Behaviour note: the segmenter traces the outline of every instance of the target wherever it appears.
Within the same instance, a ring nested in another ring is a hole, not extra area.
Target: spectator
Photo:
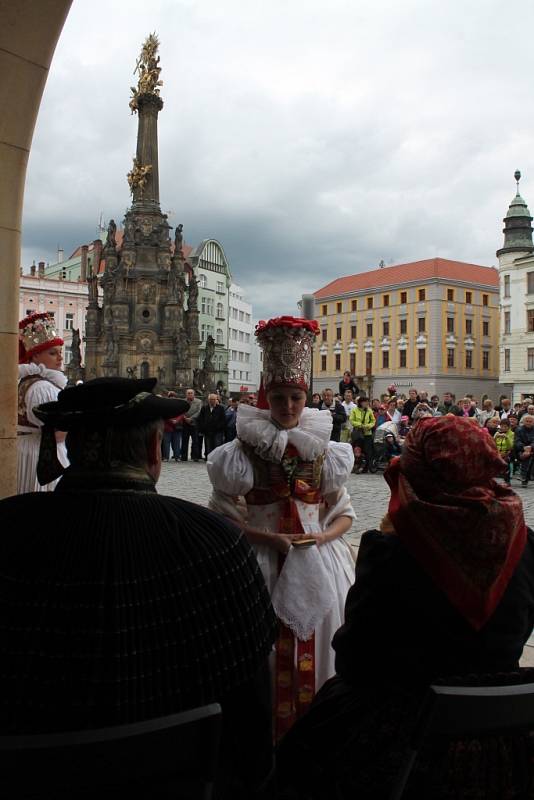
[[[182,414],[180,416],[165,420],[162,442],[162,457],[164,462],[169,462],[171,446],[174,460],[179,461],[181,457]]]
[[[505,484],[510,485],[511,473],[512,465],[511,460],[514,448],[514,434],[510,427],[509,418],[503,418],[500,422],[499,427],[494,436],[495,443],[498,451],[506,465],[504,475]]]
[[[443,395],[443,402],[438,408],[442,415],[451,414],[458,416],[460,415],[460,411],[458,407],[455,402],[456,399],[454,394],[450,392],[445,392]]]
[[[198,421],[197,425],[199,432],[203,434],[204,439],[205,455],[207,459],[211,451],[223,444],[226,421],[225,412],[223,408],[217,401],[217,395],[211,392],[208,396],[208,403],[202,407],[198,417]]]
[[[499,414],[499,416],[503,408],[503,400],[508,399],[507,395],[501,394],[499,397],[498,403],[495,406],[495,408]]]
[[[507,397],[502,397],[500,404],[496,409],[501,419],[508,417],[512,411],[511,400]]]
[[[156,379],[101,378],[61,391],[57,400],[35,409],[46,427],[68,432],[66,442],[70,464],[54,493],[34,493],[0,500],[1,530],[18,534],[1,538],[0,619],[2,650],[2,678],[0,689],[3,734],[53,733],[122,725],[164,716],[218,701],[223,708],[220,797],[255,797],[271,768],[268,658],[275,636],[275,619],[258,563],[239,528],[205,508],[155,492],[161,466],[162,419],[175,417],[188,410],[186,402],[151,395]],[[54,455],[47,450],[40,455],[48,460]],[[72,524],[58,524],[61,519],[73,520]]]
[[[345,396],[342,404],[346,414],[346,420],[342,427],[340,437],[340,442],[351,443],[351,438],[352,426],[350,422],[350,416],[352,409],[356,407],[351,390],[347,389],[345,392]]]
[[[387,408],[384,403],[379,406],[378,412],[375,416],[376,424],[376,429],[381,425],[388,420],[387,413]]]
[[[432,411],[433,416],[442,416],[442,412],[439,410],[440,402],[438,395],[432,395],[429,405]]]
[[[321,407],[321,395],[318,393],[313,393],[310,405],[311,408],[315,408],[320,409]]]
[[[357,406],[351,411],[350,421],[353,428],[352,435],[352,441],[353,445],[359,445],[362,449],[366,458],[366,464],[363,471],[367,472],[373,457],[373,432],[376,422],[372,411],[369,407],[369,402],[368,398],[364,396],[360,396],[357,402]]]
[[[199,461],[201,454],[198,434],[197,423],[201,408],[201,402],[199,398],[195,398],[195,393],[193,389],[186,389],[186,399],[189,404],[189,409],[184,415],[183,420],[182,439],[181,460],[184,462],[188,460],[189,442],[191,439],[191,456],[194,461]]]
[[[492,400],[487,397],[483,402],[482,409],[479,413],[477,418],[479,423],[481,427],[485,427],[487,420],[494,417],[498,420],[499,418],[498,412],[494,408]]]
[[[420,401],[420,398],[418,394],[417,390],[413,388],[409,390],[409,398],[405,401],[403,410],[403,414],[407,416],[410,419],[415,408]]]
[[[384,452],[387,463],[389,463],[393,457],[397,456],[401,454],[401,448],[393,432],[387,431],[384,436]]]
[[[499,427],[499,419],[497,415],[486,420],[485,428],[491,435],[493,438]]]
[[[521,478],[521,486],[526,487],[531,476],[533,453],[534,455],[534,415],[527,414],[522,417],[522,425],[518,427],[515,433],[515,448],[520,462]]]
[[[410,429],[410,419],[406,415],[402,415],[398,426],[400,439],[403,441],[407,435]]]
[[[475,417],[475,407],[473,406],[472,399],[466,396],[460,400],[459,406],[460,412],[459,416],[470,417]]]
[[[430,417],[434,416],[432,410],[427,402],[420,401],[412,412],[411,420],[412,424],[416,421],[423,418]]]
[[[398,424],[402,415],[402,411],[398,409],[397,404],[396,398],[391,398],[387,403],[386,408],[385,421],[394,422],[392,423]]]
[[[330,440],[336,442],[340,442],[341,427],[346,421],[346,414],[342,404],[335,400],[332,389],[328,388],[323,391],[323,393],[320,408],[322,410],[329,410],[332,416],[333,425]]]
[[[426,391],[420,391],[419,394],[420,402],[423,402],[429,404],[428,392]]]
[[[226,424],[225,433],[225,441],[229,442],[236,438],[236,423],[238,404],[237,398],[233,397],[230,400],[225,412],[225,420]]]
[[[354,400],[358,396],[360,391],[354,379],[349,371],[345,371],[341,380],[339,384],[339,394],[344,398],[344,393],[346,389],[351,389],[353,393]]]

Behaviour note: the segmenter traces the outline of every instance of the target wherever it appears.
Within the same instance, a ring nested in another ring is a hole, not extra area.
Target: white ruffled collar
[[[271,419],[269,410],[265,410],[243,404],[238,407],[237,420],[237,435],[240,440],[253,447],[256,453],[263,459],[275,462],[280,462],[288,444],[292,444],[297,450],[301,458],[306,461],[313,460],[326,451],[329,442],[332,429],[332,416],[329,410],[323,410],[304,408],[297,427],[287,430],[278,428]]]
[[[52,383],[60,389],[64,389],[67,383],[67,376],[63,373],[57,370],[48,369],[42,364],[31,363],[19,365],[19,380],[34,375],[39,375],[42,379],[50,381]]]

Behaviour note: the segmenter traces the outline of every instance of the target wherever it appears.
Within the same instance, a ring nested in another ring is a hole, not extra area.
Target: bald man
[[[226,426],[225,410],[218,402],[218,396],[211,392],[208,396],[208,403],[201,408],[198,420],[198,431],[203,434],[204,438],[205,456],[208,457],[211,451],[223,444],[224,440],[224,433]]]

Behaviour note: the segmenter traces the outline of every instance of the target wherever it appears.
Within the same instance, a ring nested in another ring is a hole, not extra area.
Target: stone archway
[[[52,57],[71,4],[72,0],[16,0],[0,0],[0,106],[2,110],[0,120],[0,232],[0,498],[16,493],[16,447],[19,280],[22,210],[26,170],[34,128]]]

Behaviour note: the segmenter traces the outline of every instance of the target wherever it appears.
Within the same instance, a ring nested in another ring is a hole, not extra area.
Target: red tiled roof
[[[498,288],[499,284],[498,271],[494,268],[440,258],[434,258],[381,268],[335,279],[314,293],[316,299],[369,289],[415,281],[420,281],[432,278],[439,278],[472,283],[478,283]]]
[[[183,243],[182,249],[185,261],[190,256],[194,249],[192,246]],[[122,228],[117,230],[115,236],[117,247],[120,248],[122,244],[124,232]],[[81,244],[75,250],[69,257],[69,260],[79,256],[81,256]],[[98,273],[103,273],[105,269],[105,260],[102,258],[99,265]],[[94,249],[94,242],[91,242],[88,246],[88,253],[91,253]],[[174,243],[171,243],[171,253],[174,253]]]

